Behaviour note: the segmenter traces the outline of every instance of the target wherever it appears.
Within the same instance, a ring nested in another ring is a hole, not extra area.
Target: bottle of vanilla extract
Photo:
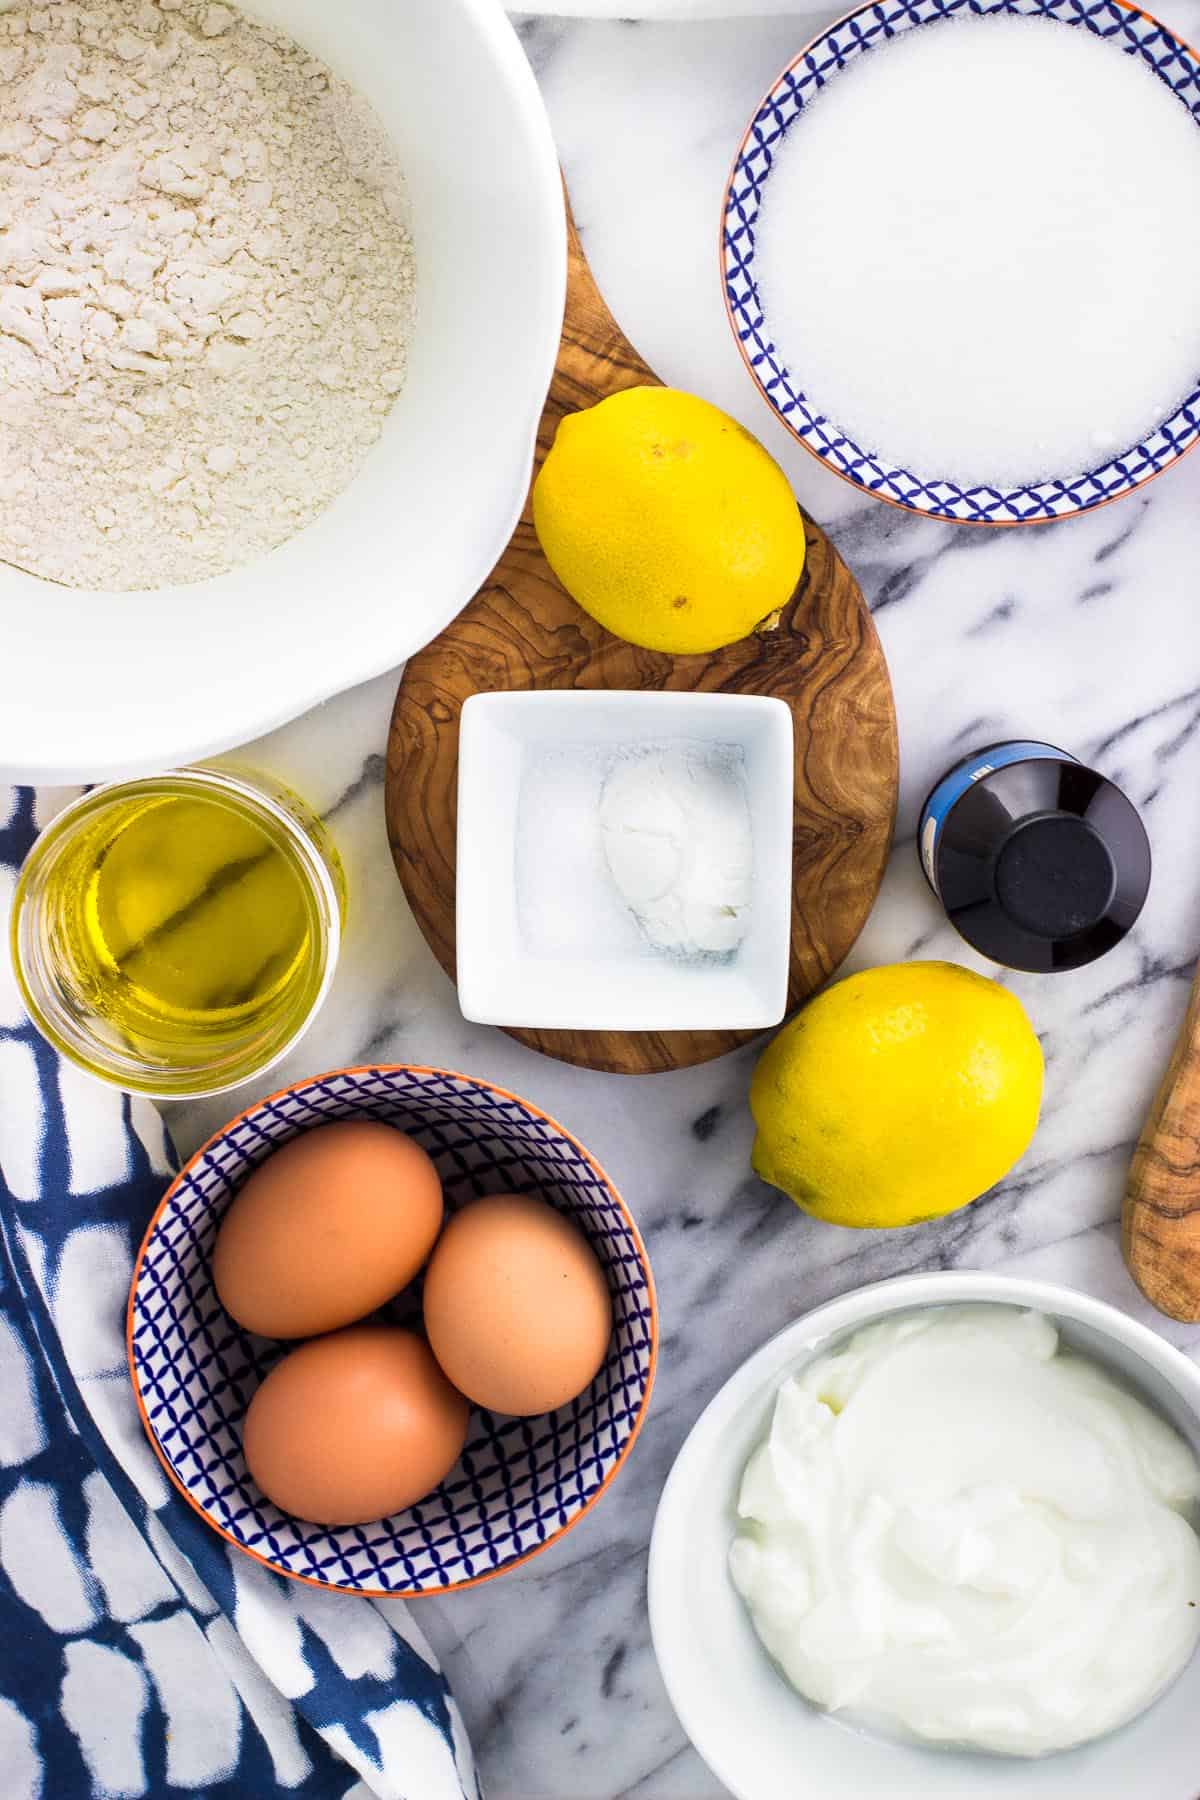
[[[1137,809],[1118,787],[1062,749],[1032,740],[993,744],[956,763],[933,788],[922,810],[918,846],[926,877],[961,937],[983,956],[1014,969],[1044,973],[1078,968],[1105,954],[1126,935],[1138,917],[1149,889],[1151,846]]]

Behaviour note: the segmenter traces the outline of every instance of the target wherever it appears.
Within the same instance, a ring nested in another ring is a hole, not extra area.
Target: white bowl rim
[[[923,1306],[992,1303],[1033,1309],[1091,1327],[1155,1369],[1179,1392],[1200,1423],[1200,1367],[1155,1331],[1109,1303],[1068,1285],[990,1271],[936,1270],[891,1277],[861,1286],[816,1306],[776,1332],[740,1364],[703,1409],[680,1448],[661,1493],[653,1524],[648,1561],[647,1596],[651,1637],[659,1672],[671,1703],[694,1749],[737,1800],[753,1800],[740,1781],[739,1771],[705,1748],[705,1721],[678,1680],[673,1644],[676,1634],[667,1563],[678,1512],[686,1506],[690,1490],[690,1465],[722,1433],[729,1419],[769,1370],[780,1375],[789,1363],[802,1361],[830,1338],[897,1312]]]
[[[508,514],[499,521],[488,551],[480,554],[480,580],[484,580],[510,540],[524,508],[543,407],[559,353],[566,295],[567,247],[564,193],[558,152],[537,80],[507,13],[492,0],[459,0],[481,36],[494,52],[498,70],[505,76],[520,107],[514,122],[524,128],[535,151],[540,175],[539,189],[528,192],[527,203],[543,212],[549,248],[543,302],[556,323],[544,348],[534,390],[533,415],[527,426],[522,466],[526,474]],[[270,718],[233,742],[243,743],[297,717],[333,695],[318,678],[303,698],[278,701]],[[372,652],[368,645],[357,669],[340,676],[334,694],[345,691],[382,674],[422,646],[414,645],[398,658],[394,649],[382,644]],[[452,621],[473,596],[468,592],[449,602],[424,641],[431,642]],[[225,742],[179,759],[187,761],[234,746]]]
[[[202,711],[191,716],[182,742],[166,736],[161,728],[122,754],[69,751],[23,763],[17,746],[0,755],[0,781],[29,786],[93,783],[153,773],[221,754],[280,728],[321,703],[396,668],[445,629],[487,577],[513,534],[525,505],[542,412],[559,351],[566,296],[567,262],[566,219],[561,165],[539,84],[512,23],[498,0],[456,0],[493,58],[496,76],[513,97],[513,129],[525,134],[539,178],[524,196],[530,212],[539,214],[546,245],[541,296],[545,340],[531,385],[531,414],[519,436],[520,456],[513,459],[515,490],[508,509],[498,513],[494,532],[480,541],[475,573],[465,592],[455,592],[422,629],[421,641],[409,643],[363,635],[362,655],[341,662],[331,681],[318,655],[283,688],[263,683],[261,710],[223,719],[219,725],[201,725]]]

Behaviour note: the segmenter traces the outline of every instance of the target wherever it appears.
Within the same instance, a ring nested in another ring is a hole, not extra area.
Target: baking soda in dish
[[[627,957],[656,953],[687,961],[728,960],[749,928],[754,849],[742,751],[739,746],[680,740],[618,748],[594,745],[527,751],[520,789],[515,860],[518,911],[525,944],[534,954]]]
[[[651,947],[674,956],[718,958],[735,952],[748,928],[753,860],[751,825],[740,750],[718,746],[668,745],[622,756],[608,774],[601,797],[600,827],[608,873]]]
[[[881,461],[962,485],[1018,486],[1082,473],[1139,442],[1174,410],[1200,377],[1200,130],[1181,100],[1136,56],[1084,29],[1041,19],[996,15],[919,27],[855,59],[797,119],[775,155],[757,224],[755,270],[768,335],[810,404]]]

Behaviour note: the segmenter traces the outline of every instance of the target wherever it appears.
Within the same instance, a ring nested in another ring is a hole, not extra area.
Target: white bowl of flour
[[[0,23],[0,778],[31,782],[97,779],[181,762],[243,742],[405,657],[438,633],[482,581],[506,542],[525,496],[537,421],[557,349],[565,281],[565,238],[558,162],[535,83],[512,31],[492,0],[255,1],[241,9],[189,0],[111,0],[86,14],[66,0],[36,10],[16,0]],[[314,124],[305,84],[324,95]]]

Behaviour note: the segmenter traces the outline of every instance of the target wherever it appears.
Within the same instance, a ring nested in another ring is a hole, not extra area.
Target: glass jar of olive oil
[[[95,788],[62,812],[38,838],[21,872],[12,910],[12,952],[17,977],[32,1020],[56,1048],[92,1073],[130,1091],[175,1099],[219,1092],[264,1071],[295,1044],[326,998],[336,965],[344,906],[342,866],[322,824],[295,796],[258,774],[201,766]]]

